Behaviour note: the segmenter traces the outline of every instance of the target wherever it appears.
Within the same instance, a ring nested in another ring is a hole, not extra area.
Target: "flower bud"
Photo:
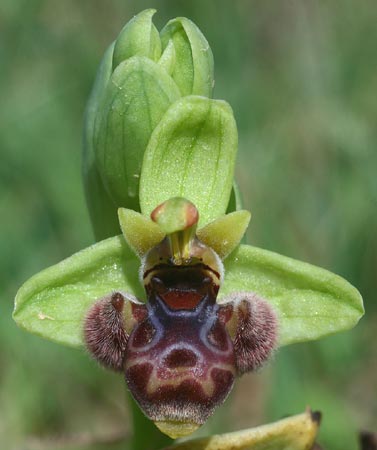
[[[170,105],[179,98],[179,91],[173,80],[158,64],[143,56],[133,56],[120,63],[111,75],[104,98],[97,115],[94,133],[96,160],[101,177],[108,192],[114,203],[118,206],[125,206],[139,211],[138,187],[143,156],[152,132]]]
[[[140,13],[127,23],[112,46],[106,52],[88,103],[84,133],[84,180],[88,205],[97,240],[119,233],[116,212],[119,207],[125,207],[139,212],[141,208],[139,200],[139,181],[145,152],[153,132],[158,126],[167,112],[182,96],[195,95],[211,97],[213,85],[213,57],[208,42],[198,28],[189,19],[179,18],[170,21],[159,34],[152,21],[155,10],[149,9]],[[229,169],[225,173],[225,196],[220,203],[222,211],[229,200],[230,182],[233,176],[234,157],[236,146],[236,136],[234,120],[229,107],[228,117],[223,135],[232,136],[229,147]],[[164,192],[157,187],[156,195],[160,202],[177,195],[163,186]],[[196,181],[194,172],[190,178],[180,183],[189,187],[181,192],[187,196]],[[195,105],[189,101],[192,116],[202,117],[200,100]],[[216,153],[219,147],[217,142],[205,139],[204,145]],[[156,190],[154,178],[145,182],[144,191]],[[171,143],[178,150],[189,153],[186,145],[182,146],[180,140]],[[184,127],[187,115],[178,113],[177,119]],[[208,188],[214,184],[212,172],[206,176]],[[210,115],[212,103],[207,97],[206,107]],[[216,128],[221,127],[224,120],[219,117]],[[168,179],[173,191],[175,180]],[[214,217],[204,211],[203,218]],[[163,139],[165,125],[159,133]],[[218,134],[218,129],[214,129],[211,135]],[[176,116],[177,110],[173,109],[172,114]],[[220,106],[216,102],[215,111]],[[227,129],[230,122],[232,130]]]
[[[153,9],[148,9],[137,15],[124,26],[117,39],[115,45],[113,57],[113,70],[123,61],[133,56],[143,56],[157,62],[161,55],[161,40],[157,29],[152,22],[152,18],[156,11]]]

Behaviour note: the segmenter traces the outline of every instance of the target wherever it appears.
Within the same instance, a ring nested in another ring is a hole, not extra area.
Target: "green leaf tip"
[[[225,259],[240,243],[245,233],[249,223],[251,215],[247,210],[240,210],[220,217],[217,219],[209,223],[197,231],[197,234],[200,240],[210,247],[219,255],[221,259]]]
[[[153,132],[144,155],[142,167],[139,192],[141,212],[146,215],[150,214],[155,207],[170,198],[175,197],[183,197],[195,204],[199,212],[199,226],[203,226],[226,212],[232,187],[234,166],[238,142],[236,125],[231,108],[226,102],[195,96],[188,96],[180,99],[171,105]]]
[[[237,291],[254,292],[270,302],[273,306],[279,318],[279,345],[283,345],[317,339],[341,331],[349,329],[355,326],[364,313],[363,303],[360,292],[344,279],[324,269],[269,251],[247,245],[240,245],[225,261],[225,279],[220,291],[220,303],[222,296]]]
[[[163,239],[165,235],[161,228],[149,218],[133,210],[123,208],[119,208],[118,211],[119,222],[125,239],[130,247],[139,257],[143,257],[147,252],[149,250],[156,245]]]
[[[190,440],[167,447],[165,450],[307,450],[312,449],[319,429],[318,413],[312,413],[309,409],[305,413],[286,418],[271,424],[261,426],[254,428],[202,438]]]

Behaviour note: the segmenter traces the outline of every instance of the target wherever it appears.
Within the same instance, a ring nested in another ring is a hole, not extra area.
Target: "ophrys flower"
[[[195,233],[199,215],[197,210],[191,202],[181,198],[173,198],[156,208],[151,216],[166,236],[142,256],[140,274],[146,293],[147,301],[145,305],[126,292],[113,292],[96,302],[89,311],[85,321],[85,339],[88,349],[99,362],[109,368],[124,372],[128,387],[145,414],[163,431],[174,438],[190,433],[205,422],[217,406],[223,402],[233,386],[235,377],[260,366],[269,356],[277,341],[277,321],[272,306],[252,292],[235,292],[224,299],[222,304],[217,303],[217,295],[224,277],[224,268],[220,258],[214,250],[199,239]],[[123,224],[126,239],[135,240],[137,236],[129,236],[126,220]]]

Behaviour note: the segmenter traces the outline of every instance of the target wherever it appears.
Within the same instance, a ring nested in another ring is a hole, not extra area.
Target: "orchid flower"
[[[353,327],[364,313],[360,293],[344,279],[326,270],[265,250],[240,243],[250,221],[250,212],[241,209],[237,186],[233,182],[238,131],[231,108],[225,101],[210,99],[213,86],[213,57],[207,40],[192,22],[184,18],[173,19],[159,33],[151,21],[155,10],[146,10],[132,19],[105,53],[88,105],[84,134],[84,175],[88,204],[95,233],[99,242],[30,278],[20,289],[16,297],[14,318],[20,327],[61,344],[84,348],[104,367],[123,373],[130,392],[144,413],[160,430],[174,438],[189,434],[203,424],[228,395],[237,377],[261,367],[279,346],[316,339]],[[318,423],[305,414],[304,423]]]

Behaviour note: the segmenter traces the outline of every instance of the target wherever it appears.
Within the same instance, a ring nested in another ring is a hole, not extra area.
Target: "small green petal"
[[[210,247],[219,255],[221,259],[225,259],[240,243],[247,229],[251,216],[249,212],[245,210],[241,210],[220,217],[214,221],[209,223],[204,227],[198,230],[197,234],[200,240]]]
[[[128,244],[139,257],[144,256],[147,251],[161,242],[165,235],[160,227],[149,218],[133,210],[123,208],[119,208],[118,213],[120,225],[124,236]]]
[[[156,11],[155,9],[148,9],[139,13],[124,26],[116,40],[113,59],[113,70],[123,61],[133,56],[144,56],[156,62],[161,56],[161,41],[158,31],[152,22],[152,18]]]
[[[139,201],[138,196],[140,171],[144,153],[152,132],[170,105],[179,98],[179,91],[173,80],[159,65],[144,57],[132,57],[121,63],[113,73],[108,84],[104,101],[101,106],[96,122],[95,137],[95,146],[97,165],[106,188],[115,204],[137,210],[139,209]]]
[[[168,46],[169,40],[173,41],[176,55],[176,61],[172,76],[181,91],[182,96],[189,95],[202,95],[207,97],[211,97],[214,84],[214,64],[212,51],[206,39],[196,25],[187,18],[177,18],[168,22],[166,26],[161,31],[161,41],[164,49]]]
[[[197,208],[199,212],[199,227],[224,214],[228,205],[232,185],[234,165],[237,148],[237,129],[231,108],[226,102],[195,96],[188,96],[177,101],[171,106],[153,132],[144,156],[140,184],[140,206],[143,214],[149,215],[156,206],[173,197],[183,197],[191,201]]]
[[[97,240],[101,240],[119,233],[119,225],[117,219],[116,212],[117,208],[105,188],[96,164],[94,148],[94,126],[96,116],[106,90],[106,87],[111,75],[111,71],[114,43],[106,51],[99,67],[94,85],[87,104],[84,122],[83,145],[83,176],[86,198],[94,233]]]
[[[313,447],[319,427],[319,414],[308,411],[305,413],[290,417],[271,424],[245,430],[229,433],[210,436],[212,437],[189,440],[166,448],[165,450],[309,450]]]
[[[222,296],[237,291],[253,291],[272,303],[279,318],[279,344],[284,345],[303,341],[314,340],[355,326],[364,312],[362,299],[359,292],[344,279],[326,270],[269,251],[246,245],[242,245],[225,260],[225,280],[220,292],[220,303]]]
[[[98,299],[115,290],[123,291],[140,297],[144,295],[138,279],[139,260],[127,245],[122,236],[116,236],[94,245],[33,276],[21,287],[16,296],[13,317],[18,325],[28,331],[56,342],[72,346],[79,346],[83,345],[82,336],[82,328],[83,320],[90,306]]]

